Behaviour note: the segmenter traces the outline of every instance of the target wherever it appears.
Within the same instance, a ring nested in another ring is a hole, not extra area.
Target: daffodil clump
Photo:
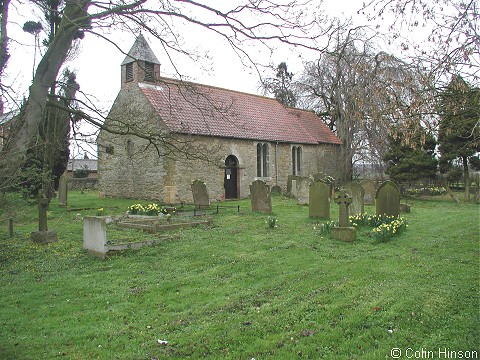
[[[150,204],[148,204],[144,209],[145,215],[156,216],[161,212],[161,208],[158,204],[154,203]]]
[[[373,227],[372,236],[377,240],[381,241],[385,241],[401,233],[407,227],[406,220],[400,217],[389,216],[385,214],[381,215],[370,215],[368,213],[364,213],[348,217],[352,227],[367,226]]]
[[[98,210],[97,208],[96,215],[97,216],[103,216],[104,214],[104,208],[99,208]]]
[[[128,213],[132,215],[138,215],[146,213],[144,207],[140,204],[133,204],[127,208]]]
[[[383,214],[384,215],[373,215],[365,213],[349,216],[349,221],[351,226],[356,227],[361,226],[365,226],[376,227],[380,225],[390,223],[394,221],[396,217]]]
[[[338,221],[329,221],[322,223],[315,226],[314,225],[314,230],[318,232],[319,235],[329,234],[332,228],[336,226],[338,226]]]
[[[156,203],[152,203],[144,206],[140,204],[137,203],[132,205],[127,208],[127,212],[131,215],[138,215],[157,216],[161,213],[166,214],[171,213],[175,213],[176,209],[174,208],[165,208]]]
[[[408,226],[404,218],[399,217],[393,221],[389,223],[382,224],[378,226],[372,230],[372,235],[376,240],[381,241],[386,241],[399,234],[405,230]]]
[[[421,187],[423,188],[419,188],[411,189],[407,190],[408,194],[415,196],[422,195],[427,195],[432,196],[437,195],[441,195],[446,193],[446,189],[443,187]]]
[[[270,228],[274,228],[278,227],[277,222],[277,221],[276,217],[272,216],[269,216],[265,222]]]

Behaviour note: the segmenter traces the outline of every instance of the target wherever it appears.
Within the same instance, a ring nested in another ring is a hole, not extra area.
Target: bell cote
[[[154,84],[160,77],[160,63],[144,37],[141,33],[133,45],[125,58],[121,64],[121,87],[129,86],[131,84],[146,83],[150,83]]]

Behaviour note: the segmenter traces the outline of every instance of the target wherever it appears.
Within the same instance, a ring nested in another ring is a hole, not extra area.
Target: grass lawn
[[[178,238],[165,241],[154,247],[128,251],[103,261],[89,256],[82,248],[83,222],[76,215],[95,215],[97,207],[112,215],[124,213],[133,200],[98,198],[96,193],[69,192],[69,208],[59,208],[53,200],[48,213],[49,228],[57,231],[59,242],[47,246],[30,243],[29,234],[37,228],[37,207],[33,204],[27,205],[21,200],[10,198],[15,220],[13,239],[8,236],[6,208],[0,210],[0,359],[162,359],[166,358],[295,359],[389,359],[393,348],[399,349],[402,358],[425,358],[446,358],[450,355],[478,355],[480,351],[480,253],[479,204],[457,204],[449,199],[409,200],[413,211],[404,215],[409,225],[407,231],[387,242],[376,242],[369,236],[370,228],[359,228],[357,242],[343,243],[318,234],[314,229],[317,221],[308,218],[308,207],[297,205],[291,200],[280,197],[273,198],[274,215],[278,220],[278,228],[269,228],[265,222],[267,215],[251,212],[249,200],[227,203],[240,206],[240,213],[235,208],[221,209],[211,225],[174,231]],[[337,206],[332,203],[332,218],[337,217]],[[365,209],[373,214],[374,206]]]

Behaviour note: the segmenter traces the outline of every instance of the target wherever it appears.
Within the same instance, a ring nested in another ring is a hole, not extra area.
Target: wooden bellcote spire
[[[130,83],[154,83],[160,78],[160,63],[143,35],[141,34],[136,38],[135,42],[121,64],[122,74],[122,87]]]

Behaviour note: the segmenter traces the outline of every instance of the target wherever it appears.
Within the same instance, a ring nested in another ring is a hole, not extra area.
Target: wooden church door
[[[225,199],[238,199],[238,159],[233,155],[231,155],[226,158],[225,163],[224,185],[225,191]]]

